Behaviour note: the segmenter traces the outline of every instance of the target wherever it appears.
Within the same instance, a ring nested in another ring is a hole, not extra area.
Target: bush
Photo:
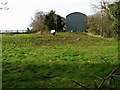
[[[109,16],[108,18],[107,14],[99,12],[91,16],[88,16],[88,32],[92,33],[96,35],[100,35],[104,37],[116,37],[117,35],[116,31],[114,29],[113,21],[109,19]]]

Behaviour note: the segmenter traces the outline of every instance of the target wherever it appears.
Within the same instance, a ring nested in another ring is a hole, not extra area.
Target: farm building
[[[78,12],[73,12],[75,13],[68,14],[66,17],[66,27],[67,31],[72,32],[84,32],[86,30],[87,24],[87,16],[85,14]]]

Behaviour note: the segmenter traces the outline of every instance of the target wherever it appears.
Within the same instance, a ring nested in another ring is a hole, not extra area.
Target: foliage
[[[55,14],[55,11],[51,10],[50,13],[46,14],[45,19],[45,25],[47,25],[49,29],[50,30],[54,29],[59,32],[60,30],[61,32],[64,26],[64,18],[59,15]]]
[[[105,12],[109,18],[109,19],[113,21],[112,23],[113,25],[112,24],[114,31],[118,34],[119,34],[120,22],[120,1],[113,1],[112,3],[108,3],[104,2],[104,5],[101,6],[104,8],[102,8]],[[118,35],[117,34],[117,36],[118,36]]]
[[[63,30],[64,25],[65,25],[64,21],[65,19],[59,15],[57,15],[57,20],[56,25],[57,23],[56,28],[56,29],[58,32]]]
[[[108,4],[110,5],[108,6],[110,14],[112,15],[114,19],[119,20],[120,20],[120,1],[116,2],[112,4]]]
[[[108,9],[109,7],[109,12],[111,15],[111,16],[114,20],[115,24],[114,25],[116,29],[116,32],[119,33],[120,33],[119,31],[120,25],[120,1],[116,2],[112,4],[109,4]]]
[[[91,34],[92,33],[96,35],[100,35],[106,37],[116,37],[117,33],[115,31],[113,27],[113,20],[110,20],[106,13],[102,12],[103,13],[99,12],[93,15],[89,16],[88,17],[88,30]]]
[[[113,37],[117,38],[118,37],[118,33],[120,25],[120,1],[118,2],[112,3],[112,4],[109,2],[105,2],[104,0],[102,1],[101,2],[101,6],[100,4],[101,8],[100,7],[101,11],[96,13],[97,14],[91,15],[93,16],[88,16],[88,28],[89,32],[99,35],[106,37]]]
[[[52,10],[47,14],[45,16],[44,24],[48,26],[49,30],[55,29],[55,25],[56,27],[55,22],[56,16],[55,11]]]
[[[64,26],[64,21],[63,23],[64,19],[64,18],[59,15],[55,14],[55,11],[51,10],[49,13],[45,13],[40,11],[37,11],[35,14],[34,20],[33,18],[30,26],[33,28],[31,32],[45,31],[46,29],[46,31],[50,30],[55,29],[58,31],[62,31],[62,30]]]
[[[71,33],[65,32],[67,33],[58,33],[55,37],[47,35],[27,34],[4,35],[2,35],[2,69],[3,73],[2,80],[2,84],[3,89],[6,88],[79,88],[79,86],[78,86],[71,81],[74,80],[85,84],[85,86],[90,86],[95,80],[95,78],[91,77],[90,74],[93,73],[98,76],[103,77],[105,77],[111,71],[113,67],[117,66],[118,62],[118,42],[115,40],[95,37],[86,35],[85,33]],[[117,80],[118,87],[117,88],[120,88],[120,81],[116,77],[115,80]],[[113,88],[116,88],[116,86],[112,81],[113,84],[109,87]],[[96,80],[96,84],[99,84],[101,81],[97,79]],[[115,74],[120,74],[120,71]],[[92,89],[95,86],[91,86]],[[107,83],[104,84],[107,86]]]

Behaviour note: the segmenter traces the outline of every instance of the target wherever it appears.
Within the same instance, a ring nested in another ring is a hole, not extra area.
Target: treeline
[[[35,14],[34,18],[31,19],[32,21],[30,25],[32,28],[31,32],[48,31],[49,31],[53,29],[55,29],[57,32],[62,31],[65,23],[65,18],[64,18],[61,16],[55,13],[55,11],[51,10],[50,12],[46,13],[41,11],[37,11]]]
[[[120,1],[114,2],[116,1],[112,2],[107,2],[103,0],[101,0],[100,6],[101,6],[99,11],[93,15],[89,16],[88,15],[88,19],[87,32],[97,35],[100,35],[104,37],[111,37],[118,38],[120,33],[119,27],[120,29]],[[57,32],[62,31],[63,31],[63,28],[65,24],[65,18],[64,18],[61,16],[55,13],[55,11],[51,10],[51,11],[46,13],[41,11],[37,11],[35,14],[34,18],[30,19],[32,20],[30,25],[32,28],[32,30],[30,31],[29,29],[27,30],[31,32],[48,31],[49,31],[53,29],[55,29]]]
[[[118,38],[120,33],[120,29],[119,31],[120,27],[120,1],[111,3],[107,2],[103,2],[105,1],[101,2],[101,11],[98,12],[93,15],[89,16],[88,17],[88,25],[87,29],[88,27],[88,32],[92,33],[96,35],[100,35],[104,37],[113,37]]]

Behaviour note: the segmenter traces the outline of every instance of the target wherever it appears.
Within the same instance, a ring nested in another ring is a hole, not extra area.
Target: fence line
[[[26,30],[0,30],[0,34],[9,33],[26,33],[28,31]]]

